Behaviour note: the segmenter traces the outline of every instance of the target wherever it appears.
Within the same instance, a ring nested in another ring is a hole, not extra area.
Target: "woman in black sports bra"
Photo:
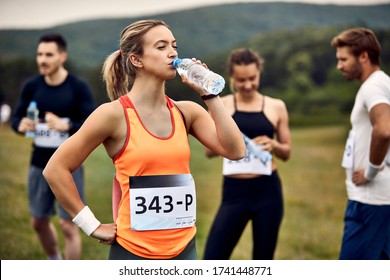
[[[228,67],[233,93],[222,98],[223,103],[237,124],[246,139],[252,139],[247,141],[247,154],[245,158],[239,161],[231,161],[223,158],[223,190],[222,201],[210,231],[205,251],[204,259],[229,259],[248,222],[252,220],[253,240],[253,259],[273,259],[278,237],[279,230],[283,215],[283,205],[282,186],[277,170],[275,157],[285,161],[289,159],[291,148],[291,140],[286,106],[282,100],[262,95],[258,91],[263,63],[263,59],[256,53],[248,49],[237,49],[232,52],[228,61]],[[269,157],[265,158],[253,152],[249,144],[250,140],[259,146]],[[216,155],[207,149],[206,154],[209,158]]]

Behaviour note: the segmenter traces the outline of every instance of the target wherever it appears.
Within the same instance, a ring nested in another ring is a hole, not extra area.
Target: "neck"
[[[376,65],[372,65],[372,66],[368,68],[365,72],[363,72],[359,80],[361,84],[362,83],[365,82],[368,78],[370,76],[375,72],[381,69],[380,68],[380,67]]]
[[[150,106],[154,107],[155,106],[165,105],[165,83],[157,83],[152,81],[144,82],[137,78],[134,83],[132,88],[128,94],[134,104]]]
[[[239,99],[242,103],[250,103],[260,97],[261,97],[261,94],[258,92],[257,92],[250,94],[246,94],[238,93],[237,95]]]
[[[44,76],[45,82],[49,85],[54,86],[59,85],[64,82],[67,77],[68,73],[68,71],[67,70],[63,68],[59,68],[57,71],[49,75]]]

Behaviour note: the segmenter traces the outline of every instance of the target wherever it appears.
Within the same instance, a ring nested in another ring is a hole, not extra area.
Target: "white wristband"
[[[89,236],[98,228],[101,223],[98,221],[88,206],[85,206],[73,219],[72,221],[77,225]]]
[[[370,161],[365,169],[364,176],[367,180],[371,181],[378,173],[381,170],[382,166],[380,165],[374,165]]]

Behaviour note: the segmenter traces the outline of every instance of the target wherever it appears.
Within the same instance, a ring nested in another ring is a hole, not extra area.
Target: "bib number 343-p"
[[[194,181],[191,174],[181,174],[177,175],[165,175],[143,176],[136,176],[130,177],[130,205],[131,229],[139,231],[146,230],[157,230],[181,228],[194,226],[196,219],[196,198]]]

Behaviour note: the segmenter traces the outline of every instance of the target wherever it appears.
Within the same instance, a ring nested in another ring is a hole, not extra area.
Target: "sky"
[[[184,0],[85,0],[63,0],[59,1],[51,0],[0,0],[0,29],[28,29],[45,28],[82,20],[106,18],[145,16],[161,13],[210,5],[246,2],[298,2],[316,4],[357,5],[390,4],[390,0],[281,0],[277,1],[267,0]]]

